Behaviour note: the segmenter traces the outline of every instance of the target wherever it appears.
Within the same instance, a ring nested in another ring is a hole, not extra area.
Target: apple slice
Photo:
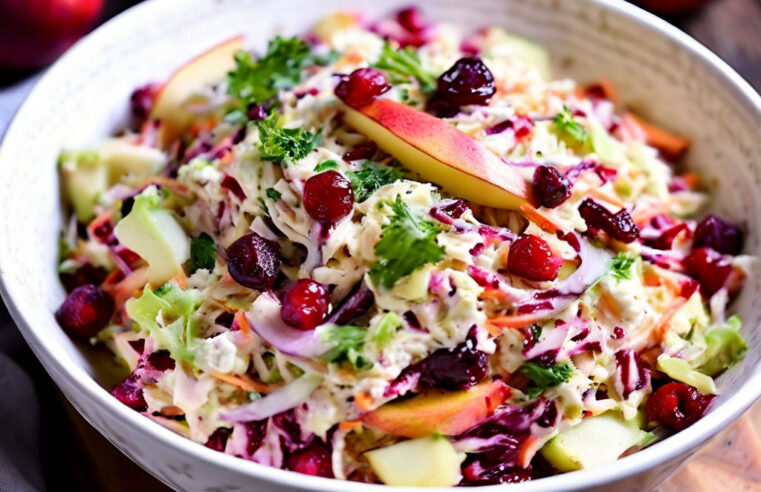
[[[160,136],[161,145],[165,146],[182,132],[190,122],[192,116],[183,109],[183,105],[193,93],[209,84],[220,80],[230,70],[235,67],[234,56],[236,51],[243,49],[244,45],[244,36],[237,36],[210,49],[180,67],[159,89],[151,113],[151,119],[161,119]]]
[[[516,171],[469,136],[440,119],[401,103],[386,99],[376,99],[367,105],[354,109],[346,105],[344,120],[358,131],[374,141],[385,151],[400,160],[406,167],[420,174],[423,178],[439,185],[452,194],[483,205],[500,208],[517,210],[524,201],[533,202],[532,188]]]
[[[461,479],[460,465],[465,455],[458,453],[448,439],[440,435],[435,435],[422,438],[404,441],[385,447],[369,451],[364,454],[376,474],[384,484],[394,486],[421,487],[451,487],[459,483]]]
[[[477,385],[463,391],[431,391],[400,402],[391,402],[363,415],[361,419],[366,425],[380,429],[393,435],[415,438],[427,436],[436,433],[446,435],[456,435],[461,433],[485,419],[511,394],[510,388],[499,380]]]

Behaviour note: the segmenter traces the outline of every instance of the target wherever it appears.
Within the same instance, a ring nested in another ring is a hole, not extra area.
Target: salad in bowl
[[[62,152],[58,169],[70,219],[61,237],[60,277],[69,294],[55,314],[62,328],[75,337],[106,345],[125,368],[125,379],[111,390],[112,396],[147,418],[209,448],[262,464],[317,476],[401,486],[453,486],[518,482],[608,463],[691,425],[707,411],[718,392],[714,379],[745,354],[740,318],[726,313],[754,259],[743,255],[743,228],[703,212],[709,197],[698,175],[680,171],[678,163],[690,142],[623,110],[614,88],[607,80],[588,86],[553,78],[549,54],[541,46],[492,26],[468,35],[446,23],[427,23],[416,9],[406,9],[377,22],[346,11],[329,16],[302,37],[274,37],[262,53],[247,52],[242,36],[219,44],[183,66],[162,84],[146,84],[131,95],[131,126],[96,146]]]

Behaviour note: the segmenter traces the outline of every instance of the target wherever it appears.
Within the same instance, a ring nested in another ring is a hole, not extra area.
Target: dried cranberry
[[[694,234],[695,242],[695,246],[705,246],[710,247],[723,254],[736,255],[740,253],[742,249],[744,237],[743,231],[738,227],[724,221],[711,213],[698,224]]]
[[[490,71],[479,57],[463,57],[437,79],[437,94],[445,100],[455,105],[460,106],[473,104],[482,105],[487,104],[489,100],[496,92],[494,78]]]
[[[354,202],[354,194],[350,182],[337,171],[331,170],[313,176],[305,182],[303,194],[303,205],[308,214],[314,219],[320,221],[335,222],[345,217],[351,212]]]
[[[241,201],[244,201],[246,198],[246,194],[237,180],[233,177],[226,174],[225,175],[220,184],[221,187],[228,190],[234,195]]]
[[[289,470],[308,475],[325,477],[330,478],[334,477],[332,466],[331,450],[321,440],[315,439],[310,445],[289,455],[285,461],[285,468]]]
[[[412,33],[418,33],[426,28],[426,24],[419,9],[414,7],[411,7],[400,10],[396,15],[396,20],[403,28]]]
[[[450,118],[456,116],[460,111],[460,107],[446,100],[442,96],[435,94],[426,101],[425,111],[439,118]]]
[[[288,291],[284,297],[281,310],[281,317],[285,323],[294,328],[302,330],[312,330],[321,324],[327,315],[330,303],[328,289],[322,284],[310,279],[301,279]]]
[[[470,339],[451,350],[447,349],[436,350],[425,359],[418,364],[421,370],[420,385],[441,389],[458,390],[466,388],[485,380],[489,373],[488,359],[485,353],[476,349],[474,340]]]
[[[486,452],[478,455],[470,456],[465,460],[462,466],[463,483],[470,485],[490,485],[516,483],[530,481],[532,477],[532,472],[530,468],[522,468],[515,466],[510,466],[503,464],[497,464],[491,463],[497,460],[486,460]]]
[[[534,173],[534,188],[540,204],[545,207],[550,208],[557,207],[571,196],[571,184],[567,178],[554,167],[542,165],[537,167]]]
[[[147,84],[134,90],[130,97],[130,110],[132,114],[137,120],[141,122],[148,118],[151,112],[154,102],[157,87],[153,84]]]
[[[263,420],[245,422],[244,424],[247,438],[248,441],[246,450],[249,456],[254,454],[261,446],[264,440],[266,433],[267,423],[267,419],[261,419]]]
[[[89,338],[94,336],[109,323],[114,311],[114,301],[109,295],[97,286],[90,284],[85,284],[74,289],[66,298],[55,314],[56,319],[63,329],[80,337]]]
[[[350,162],[358,160],[364,160],[371,159],[375,154],[377,150],[377,145],[374,141],[370,141],[358,145],[353,148],[345,153],[342,157],[345,160]]]
[[[147,410],[147,404],[144,398],[142,389],[137,382],[135,375],[133,374],[129,376],[121,383],[112,389],[111,394],[122,403],[134,410],[142,412]]]
[[[625,243],[630,243],[639,237],[639,230],[628,211],[622,209],[614,215],[605,208],[591,199],[587,198],[582,203],[578,209],[581,216],[585,221],[588,227],[601,230],[608,234],[612,238]]]
[[[696,388],[680,382],[671,382],[659,388],[650,397],[647,401],[647,408],[649,419],[666,425],[676,430],[680,430],[692,424],[702,416],[714,397],[710,395],[701,395]]]
[[[361,68],[354,71],[348,76],[343,77],[335,89],[336,96],[348,105],[354,108],[359,108],[368,104],[373,101],[376,97],[388,91],[391,87],[383,73],[377,70],[370,68]]]
[[[530,280],[539,281],[550,281],[556,279],[562,260],[555,257],[548,243],[543,239],[537,236],[526,234],[519,237],[510,247],[508,257],[508,269],[514,274]]]
[[[171,357],[169,351],[165,350],[160,350],[150,354],[146,362],[146,365],[156,370],[163,372],[175,369],[175,361]]]
[[[728,259],[721,254],[709,247],[701,247],[692,251],[683,261],[684,266],[688,274],[692,276],[700,282],[701,290],[708,296],[712,295],[724,286],[732,270],[732,267]]]
[[[347,324],[364,314],[374,305],[374,294],[361,279],[351,290],[331,313],[326,321],[332,323],[339,325]]]
[[[205,444],[206,447],[213,449],[220,452],[224,451],[227,441],[232,432],[232,429],[223,427],[218,428],[210,435]]]
[[[81,285],[88,284],[99,285],[104,281],[108,274],[106,270],[101,267],[96,267],[90,263],[85,263],[74,271],[60,274],[60,279],[67,291],[70,292]]]
[[[231,244],[226,251],[228,266],[228,271],[233,279],[241,285],[249,288],[261,290],[271,288],[277,277],[280,266],[280,260],[278,256],[278,245],[253,232],[241,237]]]

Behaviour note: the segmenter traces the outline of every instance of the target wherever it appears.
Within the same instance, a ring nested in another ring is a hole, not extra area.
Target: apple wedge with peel
[[[377,143],[383,150],[401,161],[405,166],[454,195],[482,205],[499,208],[516,210],[526,201],[533,202],[532,187],[511,167],[468,135],[440,119],[401,103],[386,99],[376,99],[366,105],[356,108],[345,105],[345,121],[355,129]]]
[[[152,120],[159,119],[161,123],[160,130],[160,143],[164,147],[181,133],[189,124],[192,118],[190,114],[183,108],[189,97],[200,88],[222,79],[228,71],[235,67],[234,53],[244,48],[244,36],[238,36],[219,44],[194,58],[181,67],[159,88],[150,116]]]
[[[500,380],[478,384],[466,390],[456,391],[445,391],[433,390],[405,400],[388,403],[363,415],[361,419],[364,424],[380,429],[389,434],[413,438],[428,436],[436,433],[444,435],[457,435],[477,424],[491,415],[496,408],[508,398],[511,392],[510,388]]]

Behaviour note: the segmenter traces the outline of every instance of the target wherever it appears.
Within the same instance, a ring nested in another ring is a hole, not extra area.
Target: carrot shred
[[[625,113],[622,117],[627,119],[632,123],[640,127],[644,132],[647,144],[652,146],[660,150],[664,156],[671,160],[676,160],[686,152],[690,145],[690,141],[683,137],[672,133],[660,127],[645,121],[631,113]]]
[[[483,299],[497,299],[497,300],[505,298],[505,293],[498,289],[489,288],[485,288],[479,297]]]
[[[527,314],[522,314],[498,316],[488,320],[488,323],[501,328],[519,328],[530,325],[542,319],[544,317],[533,313],[529,313]]]
[[[696,190],[700,188],[701,182],[700,177],[697,173],[691,172],[687,172],[680,176],[687,187],[691,190]]]
[[[636,209],[631,213],[632,219],[637,226],[641,227],[653,218],[661,214],[667,213],[669,209],[669,203],[661,203],[661,204],[643,209]]]
[[[603,78],[597,83],[589,87],[599,90],[605,98],[617,105],[620,103],[620,98],[616,89],[614,85],[607,78]]]
[[[344,431],[345,432],[349,432],[356,429],[361,426],[361,422],[359,421],[343,421],[338,424],[340,430]]]
[[[517,464],[523,468],[527,468],[530,464],[531,461],[541,446],[541,441],[538,436],[530,435],[524,442],[519,451],[517,458]]]
[[[184,272],[183,272],[170,279],[170,282],[173,283],[179,287],[184,290],[187,289],[187,277]]]
[[[688,299],[680,296],[678,296],[668,305],[655,325],[654,333],[659,341],[662,341],[670,326],[670,323],[675,314],[688,302]]]
[[[495,336],[495,337],[500,335],[503,333],[503,329],[487,321],[484,325],[484,327],[491,336]]]
[[[220,156],[219,162],[221,166],[226,166],[230,164],[233,160],[233,155],[231,151],[227,149],[221,157]]]
[[[358,392],[353,395],[355,404],[360,410],[364,411],[368,411],[372,409],[372,405],[373,401],[371,397],[365,392]]]
[[[544,231],[554,234],[563,231],[561,227],[540,212],[533,206],[527,202],[523,202],[520,207],[521,212],[528,218],[528,220],[534,223]]]
[[[215,378],[223,382],[247,391],[253,391],[264,394],[269,393],[275,388],[262,382],[256,380],[246,375],[237,376],[218,372],[213,370],[210,374]]]
[[[244,311],[238,311],[234,317],[234,321],[237,325],[242,333],[249,335],[252,331],[252,330]]]

